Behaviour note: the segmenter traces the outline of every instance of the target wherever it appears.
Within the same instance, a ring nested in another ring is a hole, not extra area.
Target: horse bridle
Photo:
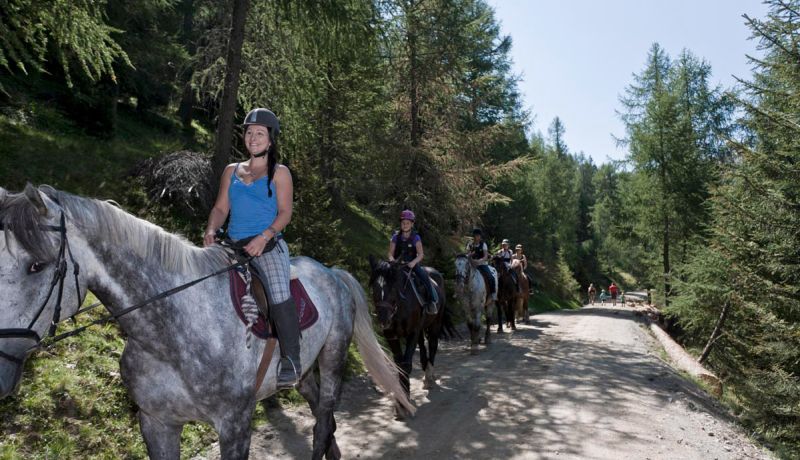
[[[80,288],[78,277],[80,268],[73,256],[67,238],[64,211],[60,215],[60,222],[59,226],[42,224],[38,226],[42,230],[59,232],[60,239],[55,271],[51,280],[47,296],[26,328],[0,328],[0,339],[7,338],[23,338],[35,341],[35,345],[28,350],[38,348],[44,339],[55,334],[61,315],[61,305],[63,296],[64,282],[67,276],[67,255],[72,263],[78,302],[81,302]],[[33,327],[39,320],[54,292],[57,286],[57,292],[56,303],[48,332],[45,337],[40,337]],[[23,360],[0,350],[0,357],[12,362],[21,367]],[[6,230],[0,221],[0,231]]]
[[[67,270],[67,255],[73,265],[76,290],[79,304],[76,311],[70,318],[99,306],[102,302],[97,302],[85,308],[80,308],[81,297],[78,276],[80,267],[73,256],[67,239],[65,217],[62,210],[60,217],[60,226],[41,224],[39,228],[46,231],[58,231],[61,236],[56,269],[47,296],[27,328],[10,328],[0,329],[0,338],[26,338],[35,341],[35,345],[31,346],[26,353],[38,348],[42,348],[45,338],[54,337],[47,343],[47,347],[59,341],[78,334],[94,325],[103,324],[132,312],[156,301],[170,296],[186,289],[207,279],[246,265],[250,258],[238,261],[214,272],[162,292],[134,305],[94,320],[85,325],[60,334],[55,336],[56,329],[60,321],[64,282]],[[41,337],[32,327],[37,323],[52,295],[58,284],[57,300],[49,329],[46,337]],[[0,350],[0,357],[17,364],[17,373],[21,372],[23,360]],[[0,231],[6,229],[0,221]]]
[[[456,258],[463,258],[467,259],[468,268],[467,272],[469,272],[465,275],[463,275],[457,272],[456,271],[455,279],[458,284],[460,282],[464,284],[465,288],[469,289],[469,286],[467,282],[467,278],[469,273],[472,269],[470,262],[468,257],[464,255],[458,255],[460,256],[456,256]]]
[[[393,320],[393,319],[397,312],[399,307],[399,302],[390,303],[389,301],[381,299],[380,301],[375,302],[376,308],[384,308],[392,310],[389,316],[389,321]],[[398,296],[402,299],[406,299],[402,292],[402,289],[398,289]],[[406,283],[410,282],[411,272],[409,269],[406,281]],[[401,268],[407,265],[404,263],[399,265]]]

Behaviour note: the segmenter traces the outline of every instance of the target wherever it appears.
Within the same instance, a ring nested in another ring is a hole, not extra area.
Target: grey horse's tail
[[[349,288],[355,300],[355,314],[354,335],[356,343],[366,368],[373,381],[386,393],[392,396],[402,409],[413,415],[416,409],[406,395],[398,377],[400,370],[378,342],[372,326],[372,322],[369,312],[369,307],[363,289],[357,280],[348,272],[338,269],[333,270]]]

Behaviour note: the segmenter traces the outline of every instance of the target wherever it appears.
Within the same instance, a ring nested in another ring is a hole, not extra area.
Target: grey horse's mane
[[[89,240],[102,241],[106,244],[128,248],[141,258],[147,260],[157,259],[166,270],[195,273],[222,266],[226,262],[221,248],[215,247],[205,249],[194,246],[183,237],[169,233],[156,225],[132,215],[104,201],[77,196],[42,185],[38,190],[58,203],[65,211],[67,219],[81,230]],[[40,261],[52,261],[55,257],[57,233],[40,229],[42,218],[38,209],[23,193],[15,194],[0,194],[0,222],[11,231],[22,248]]]

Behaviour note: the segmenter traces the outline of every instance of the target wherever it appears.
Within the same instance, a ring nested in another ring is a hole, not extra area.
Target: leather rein
[[[64,284],[67,274],[67,255],[72,264],[78,303],[82,300],[78,278],[80,270],[79,264],[75,261],[68,243],[64,211],[60,216],[60,224],[56,226],[43,224],[38,227],[42,230],[59,232],[60,240],[55,272],[51,281],[47,296],[26,328],[0,328],[0,339],[7,338],[23,338],[33,340],[35,344],[26,350],[26,354],[36,349],[45,349],[66,338],[80,334],[92,326],[107,323],[148,305],[156,301],[170,296],[186,289],[207,279],[246,265],[249,261],[249,257],[240,259],[236,262],[212,273],[162,292],[134,305],[96,319],[85,325],[60,334],[56,335],[57,326],[62,322],[60,318]],[[43,338],[32,328],[39,320],[55,290],[58,286],[56,301],[48,332]],[[16,364],[20,368],[24,360],[0,350],[0,357]],[[101,302],[96,302],[88,307],[78,310],[67,319],[75,320],[75,316],[99,306]],[[6,229],[0,221],[0,232]]]

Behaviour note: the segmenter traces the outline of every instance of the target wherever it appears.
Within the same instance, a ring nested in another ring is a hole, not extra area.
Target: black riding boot
[[[429,301],[425,307],[426,313],[430,315],[436,315],[438,312],[438,296],[435,290],[429,280]]]
[[[272,320],[276,330],[280,346],[281,358],[278,370],[277,381],[277,389],[287,389],[296,386],[301,376],[302,370],[300,359],[300,335],[298,314],[294,300],[291,297],[285,301],[271,306],[270,311]]]

